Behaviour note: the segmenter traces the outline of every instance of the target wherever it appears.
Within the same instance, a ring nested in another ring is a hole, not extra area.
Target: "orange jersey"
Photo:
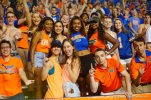
[[[23,68],[23,65],[21,59],[13,57],[10,57],[9,61],[7,62],[4,61],[3,58],[0,58],[0,68],[5,69],[13,68],[11,69],[15,70],[15,73],[13,74],[2,74],[0,75],[2,79],[0,80],[3,82],[0,86],[4,86],[2,87],[0,87],[0,91],[1,89],[4,90],[3,93],[3,95],[9,96],[13,96],[19,93],[22,93],[21,78],[20,80],[19,72],[19,68]]]
[[[101,91],[105,93],[107,92],[111,92],[119,89],[119,87],[120,89],[122,85],[120,77],[119,72],[121,72],[125,70],[123,66],[116,60],[113,58],[109,58],[111,59],[107,59],[107,67],[108,65],[107,69],[102,69],[104,68],[99,67],[99,65],[96,66],[95,74],[94,75],[95,81],[99,82],[100,83]]]
[[[141,83],[147,83],[151,82],[151,52],[147,50],[146,51],[146,62],[142,62],[140,61],[138,55],[137,57],[137,53],[134,58],[133,56],[131,63],[130,64],[130,71],[131,77],[132,79],[136,79],[139,73],[139,69],[142,68],[144,68],[144,72],[142,76],[141,77]]]
[[[91,52],[94,54],[95,50],[99,48],[101,48],[105,50],[106,49],[106,45],[102,42],[104,41],[99,40],[98,35],[98,31],[96,32],[90,37],[89,41],[93,41],[94,40],[95,41],[94,44],[90,45],[89,47]]]
[[[20,48],[28,49],[29,48],[28,39],[28,32],[27,34],[28,30],[28,27],[26,26],[22,26],[18,29],[20,29],[22,33],[22,39],[21,40],[17,42],[17,47]]]
[[[48,53],[50,48],[50,43],[51,39],[50,38],[46,33],[45,31],[41,31],[41,39],[38,43],[36,47],[36,51],[39,52]]]

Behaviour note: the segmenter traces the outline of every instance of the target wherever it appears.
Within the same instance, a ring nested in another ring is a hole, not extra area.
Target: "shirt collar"
[[[140,63],[141,62],[138,55],[136,53],[135,58],[136,63]],[[146,57],[151,56],[151,52],[147,50],[145,50],[146,56],[148,56]],[[144,62],[145,64],[147,63],[145,62]]]

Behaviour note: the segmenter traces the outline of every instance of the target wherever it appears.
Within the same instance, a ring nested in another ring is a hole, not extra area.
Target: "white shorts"
[[[129,59],[120,59],[120,63],[124,65],[125,64],[126,64],[130,63],[132,58],[127,58]]]

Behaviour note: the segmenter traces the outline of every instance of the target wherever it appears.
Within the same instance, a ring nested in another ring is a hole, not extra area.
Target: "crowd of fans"
[[[0,0],[0,75],[0,99],[20,100],[24,100],[25,98],[22,88],[24,84],[28,86],[28,93],[34,95],[36,99],[47,98],[79,97],[89,96],[104,95],[125,94],[128,100],[132,99],[134,93],[151,93],[151,48],[151,15],[150,11],[151,1],[147,0]]]

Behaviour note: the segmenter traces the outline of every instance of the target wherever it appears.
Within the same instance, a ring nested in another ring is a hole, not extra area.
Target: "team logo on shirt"
[[[82,40],[80,38],[76,40],[76,42],[80,42]]]
[[[103,75],[102,78],[103,79],[106,77]]]
[[[149,62],[151,62],[151,58],[150,57]]]
[[[114,72],[114,69],[113,68],[108,71],[110,72]]]
[[[15,66],[13,65],[9,65],[11,66],[6,66],[7,69],[12,68]]]

